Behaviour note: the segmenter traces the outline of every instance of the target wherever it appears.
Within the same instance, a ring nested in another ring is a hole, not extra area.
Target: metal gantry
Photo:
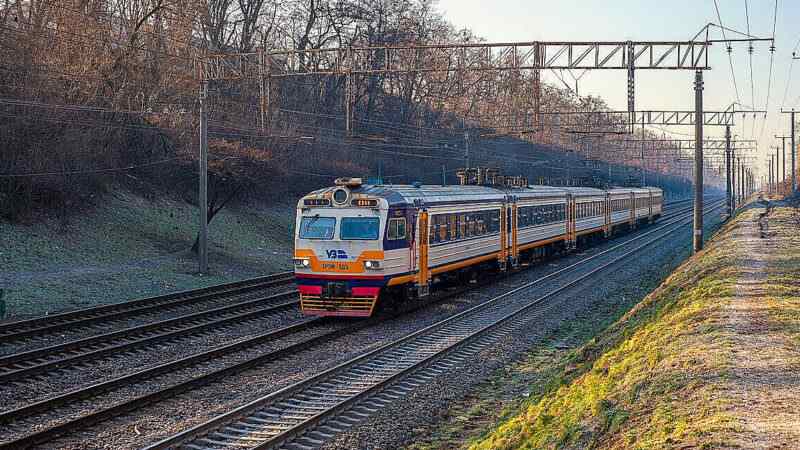
[[[635,115],[635,70],[695,70],[695,116],[704,120],[694,120],[696,139],[695,154],[695,252],[702,247],[702,157],[703,126],[708,118],[720,125],[728,125],[724,117],[716,119],[704,113],[702,103],[703,71],[710,69],[708,62],[709,47],[716,41],[706,40],[676,41],[541,41],[502,43],[454,43],[430,45],[411,45],[281,50],[231,54],[208,55],[195,61],[201,84],[201,97],[205,95],[209,80],[239,80],[250,79],[259,81],[261,126],[264,131],[270,126],[272,78],[304,76],[345,76],[345,123],[348,134],[352,131],[352,85],[354,76],[365,75],[447,72],[527,70],[534,71],[535,98],[534,113],[536,126],[541,129],[540,70],[626,70],[628,77],[628,124],[632,127],[640,122]],[[200,253],[205,254],[207,247],[206,230],[207,224],[201,215]],[[208,176],[202,170],[207,164],[207,141],[201,139],[201,178]],[[679,113],[673,116],[661,116],[664,122],[686,122],[692,115]],[[767,41],[771,39],[748,38],[747,41]],[[200,180],[201,198],[206,181]],[[201,272],[208,270],[201,261]]]

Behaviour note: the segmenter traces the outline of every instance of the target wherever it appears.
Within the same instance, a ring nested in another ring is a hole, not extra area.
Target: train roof
[[[641,194],[656,193],[660,193],[663,191],[659,188],[655,187],[643,187],[639,188],[612,188],[607,191],[608,193],[613,195],[616,194],[627,194],[634,193]]]
[[[492,187],[465,185],[422,185],[418,187],[413,185],[364,185],[351,190],[355,193],[370,195],[386,199],[390,206],[394,205],[413,204],[417,201],[421,201],[426,204],[459,203],[466,203],[484,201],[504,201],[507,195],[514,195],[525,198],[544,197],[566,197],[566,191],[562,189],[548,186],[535,186],[505,190]]]
[[[486,202],[503,202],[509,194],[523,199],[538,198],[565,198],[568,193],[574,196],[605,196],[606,192],[613,194],[647,193],[653,191],[662,191],[657,188],[615,188],[608,191],[600,189],[584,187],[556,187],[535,185],[523,188],[503,189],[485,186],[459,185],[362,185],[350,188],[353,193],[366,195],[385,199],[390,207],[410,205],[421,202],[427,205],[461,203]],[[312,192],[308,196],[317,196],[335,190],[337,185]]]
[[[606,191],[601,189],[586,187],[565,187],[564,190],[569,193],[574,197],[579,196],[600,196],[604,197],[606,195]]]

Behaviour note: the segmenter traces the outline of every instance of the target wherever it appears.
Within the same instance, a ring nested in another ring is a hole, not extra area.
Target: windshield
[[[379,218],[373,218],[347,217],[342,219],[340,231],[340,238],[343,240],[374,240],[378,239],[379,231]]]
[[[333,239],[336,220],[335,218],[314,216],[315,217],[303,217],[300,226],[299,237],[303,239],[315,239],[328,240]]]

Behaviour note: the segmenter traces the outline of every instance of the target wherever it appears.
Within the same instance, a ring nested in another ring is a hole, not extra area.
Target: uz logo
[[[343,250],[339,250],[333,249],[335,250],[326,250],[328,260],[329,259],[346,259],[348,258],[347,253]]]

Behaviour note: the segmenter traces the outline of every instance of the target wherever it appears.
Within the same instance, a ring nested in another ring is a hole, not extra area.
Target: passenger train
[[[306,315],[368,317],[374,313],[379,302],[389,303],[428,295],[432,287],[446,280],[467,281],[486,268],[501,271],[553,251],[574,249],[578,241],[594,237],[609,237],[619,229],[631,229],[640,224],[657,220],[662,212],[662,191],[656,187],[605,189],[535,186],[516,188],[501,188],[471,185],[436,186],[432,185],[367,185],[357,178],[339,178],[334,186],[310,193],[299,200],[296,215],[294,264],[302,311]]]

